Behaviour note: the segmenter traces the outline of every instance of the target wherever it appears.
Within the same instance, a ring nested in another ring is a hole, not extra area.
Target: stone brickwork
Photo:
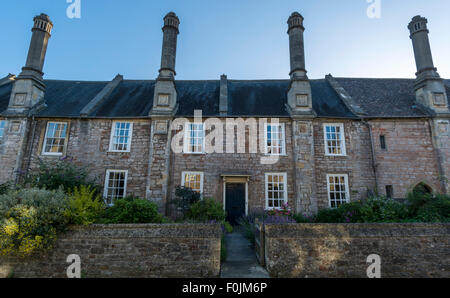
[[[23,260],[0,259],[0,277],[12,276],[18,278],[40,277],[49,278],[67,278],[66,271],[69,264],[65,261],[70,254],[78,254],[81,259],[81,273],[83,278],[159,278],[163,277],[184,278],[195,278],[218,277],[220,273],[220,244],[221,230],[219,225],[96,225],[88,227],[74,227],[66,234],[61,236],[57,241],[56,246],[50,253]]]
[[[369,131],[367,126],[359,121],[341,121],[331,120],[327,121],[317,120],[314,123],[315,177],[317,193],[317,204],[319,209],[329,208],[329,200],[327,190],[327,174],[347,174],[349,179],[350,197],[352,201],[367,197],[367,191],[370,189],[375,189],[375,179],[373,166]],[[324,130],[323,125],[326,123],[343,123],[345,132],[346,156],[326,156],[325,151]]]
[[[28,134],[29,120],[25,118],[8,118],[6,119],[0,119],[1,120],[6,120],[6,124],[3,137],[0,141],[0,184],[8,182],[14,182],[21,168],[26,155],[24,155],[24,150],[27,145],[26,142]]]
[[[450,224],[293,224],[291,225],[265,225],[265,258],[267,268],[272,277],[302,278],[306,277],[319,278],[367,278],[366,274],[368,266],[367,257],[372,254],[378,254],[381,258],[381,278],[406,278],[415,277],[422,278],[433,277],[450,278],[450,258],[448,253],[450,248]]]
[[[249,153],[248,128],[246,130],[247,139],[245,147],[247,153],[226,153],[226,137],[224,137],[224,153],[200,154],[178,154],[172,153],[172,163],[170,175],[170,179],[171,199],[175,198],[175,187],[181,185],[182,175],[183,172],[204,172],[204,183],[203,187],[204,197],[209,198],[214,198],[223,203],[223,180],[220,175],[224,174],[249,175],[248,192],[248,199],[249,213],[256,212],[262,212],[265,208],[265,173],[287,173],[288,199],[290,206],[295,206],[295,198],[293,157],[292,130],[292,122],[285,122],[286,146],[286,156],[280,156],[278,163],[272,164],[261,164],[261,158],[266,157],[258,147],[258,153]],[[234,140],[235,147],[237,143],[237,133],[235,133]]]
[[[293,124],[294,128],[293,141],[293,150],[295,173],[295,177],[294,184],[296,192],[296,210],[298,213],[311,214],[316,213],[318,209],[316,197],[317,195],[315,169],[315,148],[314,127],[312,121],[294,121]]]
[[[107,170],[128,170],[127,194],[141,197],[145,197],[148,171],[148,163],[150,143],[150,120],[125,120],[133,123],[133,131],[131,147],[131,152],[109,152],[109,147],[113,122],[112,120],[102,119],[50,119],[53,121],[68,122],[68,132],[69,130],[67,148],[64,155],[73,158],[73,162],[78,165],[87,167],[91,171],[91,175],[97,179],[97,182],[103,186]],[[62,157],[55,157],[42,155],[42,149],[44,137],[48,119],[39,119],[37,123],[30,164],[30,169],[37,168],[39,159],[48,160],[54,160]]]
[[[265,164],[260,161],[265,155],[258,139],[258,153],[250,153],[249,133],[250,129],[246,127],[245,153],[237,153],[238,133],[234,133],[235,153],[226,153],[226,129],[224,129],[224,153],[196,154],[173,153],[170,142],[177,132],[169,129],[172,119],[134,119],[122,120],[133,122],[131,151],[122,153],[108,151],[114,121],[110,119],[48,119],[40,118],[28,125],[26,120],[10,119],[0,148],[2,169],[0,173],[0,183],[13,180],[16,166],[24,170],[36,168],[40,159],[47,160],[56,160],[61,157],[41,155],[47,121],[68,122],[68,134],[64,156],[70,156],[75,164],[88,167],[100,185],[104,185],[107,170],[128,170],[127,194],[150,199],[158,204],[161,212],[167,211],[167,203],[175,198],[175,187],[181,184],[182,172],[204,172],[203,195],[224,202],[224,185],[222,175],[248,175],[248,213],[261,212],[265,207],[265,173],[287,173],[288,202],[296,211],[310,214],[329,207],[326,174],[348,174],[351,201],[366,198],[368,190],[375,190],[378,184],[378,193],[384,195],[386,191],[386,185],[393,185],[395,198],[404,198],[419,182],[424,182],[437,192],[444,190],[440,178],[449,168],[450,127],[443,127],[440,121],[436,129],[442,130],[434,146],[430,121],[425,119],[395,120],[372,120],[369,124],[362,121],[335,119],[293,120],[285,118],[280,120],[285,126],[286,153],[275,164]],[[326,156],[323,129],[324,123],[344,123],[347,156]],[[18,121],[22,124],[19,133],[11,133],[9,127],[13,121]],[[386,137],[387,150],[380,149],[380,134]],[[372,129],[373,155],[369,127]],[[28,140],[28,146],[21,146]],[[376,164],[376,177],[374,167],[374,159]]]
[[[436,149],[436,154],[438,158],[439,164],[439,168],[441,184],[444,190],[448,193],[450,193],[450,136],[450,120],[446,119],[434,119],[432,124],[434,133],[434,146]]]
[[[155,121],[152,121],[150,149],[149,158],[148,156],[149,171],[147,174],[147,179],[146,198],[150,199],[156,203],[157,203],[161,211],[164,211],[166,207],[168,192],[169,174],[171,147],[171,132],[169,129],[171,123],[167,120],[159,120]]]
[[[423,120],[413,119],[411,120],[403,120],[389,121],[385,120],[375,121],[370,121],[373,128],[373,138],[377,168],[378,190],[379,194],[386,194],[386,185],[393,185],[394,198],[404,198],[418,183],[423,182],[430,186],[433,190],[438,192],[442,190],[439,180],[439,174],[436,151],[433,146],[430,126],[428,120]],[[380,140],[380,135],[384,135],[386,142],[386,149],[381,149]]]

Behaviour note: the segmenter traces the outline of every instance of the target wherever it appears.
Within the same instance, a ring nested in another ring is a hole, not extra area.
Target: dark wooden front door
[[[235,183],[226,183],[226,202],[227,220],[233,225],[237,225],[239,218],[245,216],[245,184]]]

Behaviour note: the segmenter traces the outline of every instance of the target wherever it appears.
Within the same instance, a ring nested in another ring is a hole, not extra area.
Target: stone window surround
[[[186,154],[205,154],[205,136],[206,134],[205,127],[204,123],[188,122],[186,122],[184,128],[184,137],[183,141],[184,147],[183,153]],[[191,130],[190,126],[194,124],[195,125],[202,125],[203,132],[202,141],[202,151],[200,152],[193,152],[190,147],[191,143],[191,139],[190,136]]]
[[[123,193],[123,197],[126,197],[127,186],[128,178],[128,170],[121,170],[113,169],[109,169],[107,170],[106,170],[104,186],[104,191],[103,196],[105,200],[105,204],[106,203],[110,206],[114,205],[112,204],[114,203],[109,204],[107,203],[108,193],[109,188],[111,188],[109,185],[109,178],[111,173],[123,173],[125,174],[124,183]]]
[[[268,180],[269,176],[283,176],[284,194],[284,203],[286,204],[288,201],[288,191],[287,174],[286,172],[282,173],[278,173],[273,172],[269,173],[265,173],[265,210],[278,210],[282,208],[280,207],[269,207],[269,197]]]
[[[133,122],[129,121],[124,121],[118,120],[112,122],[111,132],[110,141],[109,145],[108,152],[117,153],[127,153],[131,152],[131,148],[133,133]],[[123,123],[130,124],[128,137],[127,148],[126,150],[115,150],[113,149],[114,145],[114,138],[116,130],[116,124],[118,123]]]
[[[264,152],[266,155],[277,156],[286,156],[286,138],[285,127],[285,123],[279,123],[275,124],[266,122],[265,124],[264,122],[264,143],[265,145]],[[281,145],[281,151],[279,154],[269,153],[268,152],[269,147],[268,146],[268,128],[269,124],[271,126],[278,126],[282,129],[280,130],[281,136],[281,142],[280,147]]]
[[[185,187],[186,177],[186,175],[200,175],[200,190],[199,188],[200,194],[203,194],[204,188],[204,172],[196,171],[183,171],[181,177],[181,185]],[[196,191],[195,189],[192,190]]]
[[[324,142],[325,156],[347,156],[346,147],[345,132],[345,128],[343,123],[324,123],[323,126]],[[341,150],[341,154],[335,154],[329,153],[328,146],[327,141],[328,143],[326,127],[330,127],[339,127],[340,129],[340,142],[341,140],[340,146]]]
[[[0,143],[1,143],[5,136],[6,126],[7,128],[7,123],[6,119],[0,119]]]
[[[68,121],[53,121],[49,120],[46,124],[43,133],[41,137],[41,144],[40,146],[41,150],[40,155],[50,157],[60,157],[65,155],[67,150],[69,136],[70,128],[70,122]],[[45,152],[45,148],[47,140],[46,139],[47,135],[48,127],[50,123],[61,124],[65,124],[66,126],[66,132],[64,141],[63,152],[61,153],[53,153]]]
[[[340,178],[344,177],[345,194],[346,198],[346,202],[341,202],[341,204],[344,203],[350,203],[350,198],[349,179],[348,174],[328,174],[326,175],[327,183],[327,192],[328,196],[329,208],[335,208],[337,207],[332,207],[331,200],[331,199],[330,178],[334,178],[338,177]]]

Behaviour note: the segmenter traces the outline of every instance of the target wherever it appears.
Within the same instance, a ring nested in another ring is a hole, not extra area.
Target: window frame
[[[345,128],[343,123],[324,123],[323,126],[324,143],[325,151],[325,156],[347,156],[346,146],[345,133]],[[340,128],[341,146],[341,154],[334,154],[329,152],[328,142],[327,135],[327,130],[326,132],[327,127],[338,127]]]
[[[184,137],[183,142],[184,146],[184,154],[196,154],[200,155],[205,154],[206,134],[205,126],[204,123],[186,122],[184,128]],[[191,125],[202,125],[203,136],[202,139],[202,151],[200,152],[192,152],[190,147],[191,143],[191,139],[190,135],[192,130],[190,129]]]
[[[270,123],[266,123],[268,122],[264,123],[264,153],[265,155],[274,156],[286,156],[286,140],[285,123],[276,123],[278,124]],[[276,154],[272,153],[268,153],[269,146],[268,145],[268,128],[269,124],[271,126],[279,126],[281,129],[282,138],[281,141],[281,152]]]
[[[186,179],[185,180],[186,175],[200,175],[200,194],[203,195],[204,187],[204,172],[196,171],[183,171],[181,177],[181,186],[185,187],[185,183]]]
[[[133,122],[129,121],[124,121],[116,120],[118,121],[113,121],[111,129],[110,141],[109,145],[108,152],[119,153],[127,153],[131,152],[132,139],[133,135]],[[119,123],[123,123],[130,124],[129,131],[129,133],[127,145],[127,150],[114,150],[114,140],[116,129],[116,124]]]
[[[386,135],[381,135],[379,136],[380,146],[381,150],[387,150],[387,148]]]
[[[0,132],[1,130],[0,138],[0,142],[4,139],[5,135],[6,127],[7,125],[7,121],[4,119],[0,119]],[[3,123],[3,128],[2,126]]]
[[[69,133],[69,122],[55,121],[48,121],[46,125],[46,128],[44,133],[44,137],[42,145],[41,155],[46,156],[62,156],[65,154],[67,146]],[[63,124],[66,126],[66,130],[64,139],[63,152],[59,152],[55,153],[56,152],[46,152],[47,139],[47,135],[50,123],[51,124]]]
[[[337,177],[342,178],[340,177],[344,177],[345,187],[346,201],[344,202],[341,201],[340,204],[350,203],[351,202],[349,184],[349,179],[348,174],[328,174],[326,175],[327,183],[327,191],[329,208],[333,209],[338,208],[338,206],[334,207],[332,207],[331,200],[331,196],[330,181],[329,181],[331,177],[335,178]]]
[[[386,198],[391,199],[395,198],[394,197],[394,186],[392,185],[387,185],[385,186],[386,194]]]
[[[286,204],[288,201],[288,187],[287,174],[286,172],[280,173],[271,172],[269,173],[265,173],[265,210],[279,210],[283,207],[269,207],[269,197],[268,180],[269,176],[283,176],[284,183],[284,202],[282,203]]]
[[[103,198],[106,205],[111,206],[113,206],[114,205],[113,200],[118,199],[116,198],[111,199],[111,204],[108,204],[107,200],[108,198],[108,189],[110,188],[109,185],[109,178],[111,173],[125,173],[124,186],[123,198],[125,198],[127,194],[128,174],[128,170],[122,170],[112,169],[108,169],[106,172],[104,186]]]

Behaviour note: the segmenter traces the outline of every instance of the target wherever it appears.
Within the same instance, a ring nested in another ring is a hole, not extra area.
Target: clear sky
[[[223,72],[231,79],[288,79],[289,69],[289,52],[286,20],[293,11],[299,11],[305,18],[305,38],[306,66],[310,78],[322,78],[329,73],[338,77],[388,77],[413,78],[416,71],[411,43],[407,26],[412,17],[419,14],[428,18],[431,43],[435,65],[442,77],[450,78],[450,0],[381,0],[381,19],[369,18],[367,14],[368,0],[104,0],[81,0],[81,19],[69,19],[66,14],[67,0],[2,0],[2,15],[0,23],[4,37],[0,47],[0,78],[9,73],[18,74],[25,62],[30,39],[33,16],[43,12],[49,15],[54,23],[54,29],[49,45],[44,70],[46,79],[89,80],[111,80],[118,72],[128,79],[156,79],[160,63],[162,36],[162,18],[170,11],[176,12],[181,21],[176,65],[177,79],[218,79]]]

